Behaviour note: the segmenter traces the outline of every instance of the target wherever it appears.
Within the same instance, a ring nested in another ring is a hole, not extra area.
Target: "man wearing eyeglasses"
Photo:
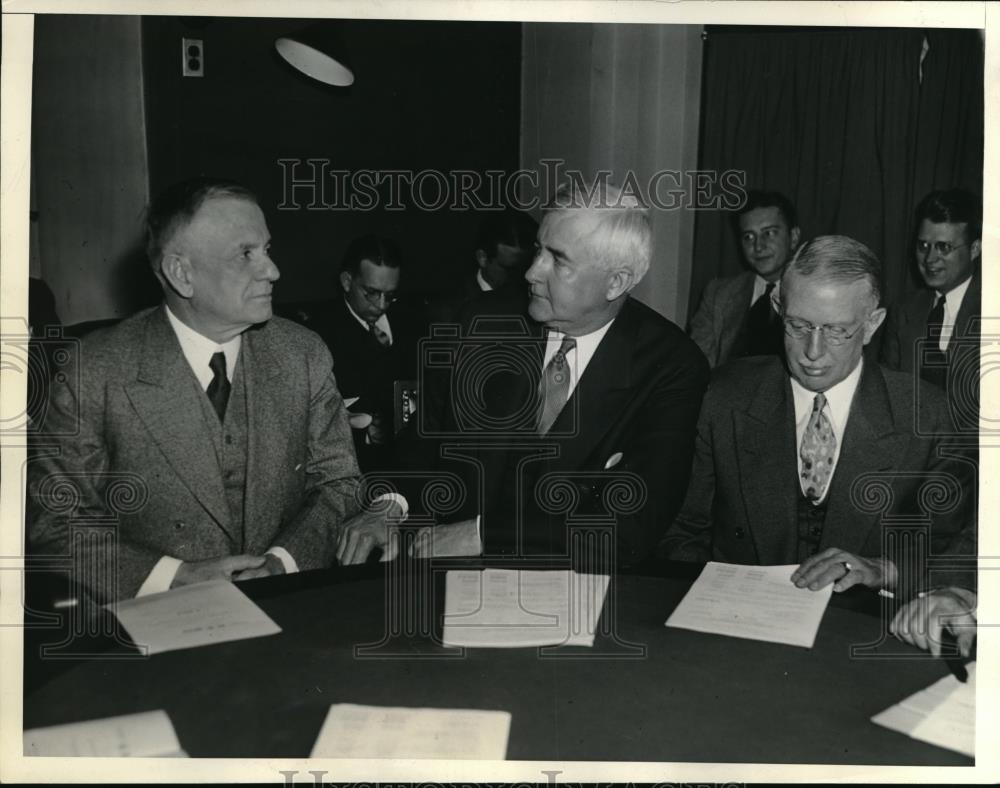
[[[363,472],[379,470],[390,462],[393,433],[393,382],[415,377],[417,327],[415,317],[390,309],[396,301],[401,275],[401,254],[398,246],[390,239],[371,234],[357,238],[350,243],[344,255],[338,280],[342,295],[333,299],[313,323],[314,328],[326,342],[331,352],[337,384],[348,405],[359,463]]]
[[[706,356],[711,367],[717,367],[732,358],[754,355],[780,355],[782,351],[782,332],[779,319],[771,306],[771,296],[787,263],[799,245],[800,233],[794,207],[788,198],[777,192],[750,191],[743,207],[734,216],[734,228],[748,269],[732,277],[712,279],[707,285],[699,308],[691,320],[690,335]]]
[[[700,414],[692,478],[683,508],[665,537],[662,549],[672,559],[767,565],[798,564],[790,579],[798,586],[817,590],[833,583],[837,592],[857,584],[904,593],[923,580],[903,570],[912,563],[912,545],[941,551],[969,523],[968,466],[938,455],[939,437],[951,428],[944,396],[928,385],[916,397],[913,376],[893,372],[863,359],[863,351],[886,316],[880,304],[880,263],[865,245],[844,236],[823,236],[804,244],[782,275],[778,304],[784,328],[785,362],[773,357],[739,359],[716,372]],[[911,517],[930,530],[930,539],[886,539],[893,517]],[[921,490],[926,483],[937,484],[941,498],[931,505]],[[919,409],[920,422],[932,435],[914,433],[914,409]]]
[[[916,369],[922,378],[946,390],[953,406],[953,414],[960,431],[974,436],[978,429],[979,397],[979,340],[977,323],[981,309],[981,202],[962,188],[931,192],[922,200],[916,212],[915,262],[926,287],[891,311],[883,349],[884,362],[892,368],[911,373]]]

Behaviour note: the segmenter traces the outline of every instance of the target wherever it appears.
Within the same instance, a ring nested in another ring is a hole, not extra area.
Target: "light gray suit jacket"
[[[690,323],[690,335],[708,359],[711,369],[720,366],[729,359],[749,311],[756,275],[754,271],[745,271],[732,277],[712,279],[707,285],[700,305]]]
[[[139,313],[113,327],[87,336],[79,347],[79,360],[68,368],[62,382],[53,382],[43,441],[29,464],[29,537],[36,551],[71,555],[86,562],[79,580],[100,599],[133,597],[162,555],[193,561],[240,553],[261,554],[273,545],[287,549],[302,570],[332,565],[341,523],[357,510],[358,470],[343,402],[333,378],[331,357],[317,334],[278,317],[244,332],[239,363],[243,366],[247,409],[248,448],[243,529],[231,519],[212,436],[205,429],[200,389],[162,306]],[[102,528],[72,528],[73,524],[101,526],[110,539],[93,539]],[[102,579],[98,566],[109,568]]]

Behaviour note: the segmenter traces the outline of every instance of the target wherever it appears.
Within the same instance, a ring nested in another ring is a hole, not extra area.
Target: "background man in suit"
[[[774,192],[750,191],[744,206],[735,216],[734,223],[744,259],[750,269],[732,277],[712,279],[707,285],[699,308],[691,320],[690,331],[692,337],[705,354],[711,367],[719,366],[731,358],[753,355],[780,355],[783,349],[781,323],[771,307],[771,296],[785,266],[799,245],[800,235],[794,206],[784,195]]]
[[[910,372],[917,370],[921,378],[946,389],[952,405],[952,413],[959,430],[974,435],[978,432],[979,412],[979,329],[977,324],[981,311],[981,201],[963,189],[930,192],[921,202],[916,212],[915,261],[925,287],[906,302],[891,310],[883,346],[883,362],[894,369]]]
[[[913,378],[862,360],[863,350],[886,316],[880,305],[879,261],[866,246],[843,236],[824,236],[805,243],[784,273],[780,289],[787,367],[777,357],[738,359],[714,375],[701,415],[691,484],[680,514],[664,540],[669,557],[681,560],[715,560],[748,564],[800,564],[792,578],[799,587],[820,588],[833,582],[837,592],[859,583],[874,588],[897,586],[900,557],[885,553],[882,515],[922,515],[919,488],[927,480],[947,491],[947,503],[930,516],[931,550],[943,550],[971,521],[968,465],[938,455],[938,447],[952,429],[943,397],[929,385],[916,394]],[[915,413],[926,434],[915,434]],[[882,506],[865,508],[867,501],[884,502]]]
[[[314,333],[271,315],[271,292],[279,273],[269,254],[270,238],[264,216],[252,193],[234,183],[201,178],[174,185],[152,202],[147,217],[149,259],[164,290],[165,303],[84,338],[77,367],[54,384],[46,427],[56,446],[40,450],[29,466],[29,536],[38,551],[66,554],[72,546],[78,564],[92,569],[78,580],[99,598],[125,598],[210,579],[238,579],[315,568],[333,563],[343,523],[357,511],[358,469],[350,441],[345,408],[332,376],[330,355]],[[71,543],[71,517],[117,522],[112,544],[100,534]]]
[[[512,290],[526,291],[524,274],[531,261],[538,225],[530,215],[522,211],[509,207],[499,211],[484,211],[480,222],[474,255],[476,262],[475,270],[461,278],[456,286],[431,303],[430,312],[432,322],[440,323],[461,322],[467,308],[481,293]]]
[[[707,364],[695,345],[678,327],[628,295],[649,269],[652,235],[647,212],[612,186],[589,191],[571,187],[561,190],[541,224],[534,260],[526,275],[531,294],[528,321],[496,299],[490,303],[490,315],[511,320],[515,326],[504,335],[479,336],[467,327],[457,351],[446,426],[452,438],[441,441],[447,449],[465,457],[467,501],[452,522],[423,530],[413,543],[416,555],[568,555],[567,512],[551,512],[554,492],[547,484],[569,485],[576,515],[607,513],[616,517],[615,544],[618,565],[636,564],[648,556],[681,503],[690,467],[695,422],[707,379]],[[635,501],[616,507],[611,488],[624,479],[635,486]]]
[[[349,404],[356,450],[362,472],[380,470],[390,464],[394,439],[394,381],[416,378],[416,343],[421,331],[418,318],[404,309],[390,308],[397,302],[402,258],[399,248],[392,240],[372,234],[353,239],[345,252],[338,280],[341,292],[318,312],[312,326],[326,343],[332,355],[338,387]]]

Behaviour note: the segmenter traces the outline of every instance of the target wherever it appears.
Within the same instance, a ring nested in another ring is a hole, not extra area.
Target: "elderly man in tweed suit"
[[[236,183],[197,178],[171,187],[151,204],[147,220],[149,257],[166,296],[163,304],[84,338],[76,369],[53,387],[46,428],[53,442],[29,463],[29,539],[37,552],[74,555],[81,585],[98,599],[121,599],[211,579],[238,579],[316,568],[334,563],[346,521],[357,513],[358,470],[343,402],[336,386],[329,352],[316,334],[271,314],[271,290],[280,273],[269,255],[270,236],[256,197]],[[73,523],[112,523],[112,538],[90,538]],[[124,484],[130,487],[128,505],[116,507],[109,486]],[[359,519],[384,518],[366,511]]]

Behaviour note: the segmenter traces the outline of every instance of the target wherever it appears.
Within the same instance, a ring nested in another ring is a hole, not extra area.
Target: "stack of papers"
[[[919,740],[958,752],[971,757],[975,757],[975,662],[967,665],[968,681],[962,684],[952,674],[941,679],[929,687],[914,694],[899,703],[872,717],[873,722]]]
[[[150,655],[167,651],[201,646],[274,634],[281,631],[280,627],[231,582],[220,580],[183,586],[165,592],[113,603],[107,606],[121,622],[136,645]]]
[[[501,760],[505,758],[511,718],[510,712],[455,709],[380,707],[349,704],[334,704],[330,709],[309,757],[425,759],[464,759]]]
[[[832,592],[832,583],[819,591],[798,588],[789,580],[797,565],[763,566],[739,565],[709,562],[665,624],[669,626],[703,632],[811,648]]]
[[[592,646],[609,582],[608,575],[579,574],[570,570],[541,571],[487,569],[482,571],[470,570],[454,570],[447,573],[443,641],[445,645],[465,647],[535,647],[557,645]]]
[[[97,757],[187,757],[181,748],[170,720],[165,711],[154,711],[28,730],[24,732],[24,756],[70,757],[74,756]]]

